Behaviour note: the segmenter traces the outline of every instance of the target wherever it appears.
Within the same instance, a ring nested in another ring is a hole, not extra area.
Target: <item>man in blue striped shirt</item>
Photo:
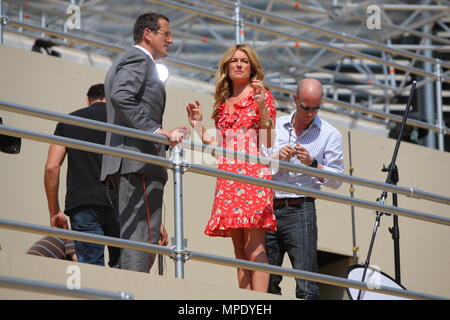
[[[342,137],[338,130],[318,116],[323,92],[322,85],[318,80],[307,78],[298,82],[297,94],[293,96],[297,108],[292,114],[278,118],[276,128],[276,138],[273,149],[268,151],[272,157],[278,159],[338,173],[343,173]],[[274,209],[277,222],[277,232],[266,232],[266,248],[270,264],[281,266],[286,252],[287,252],[294,269],[317,272],[317,228],[315,204],[316,199],[282,191],[274,190]],[[321,178],[301,173],[293,172],[284,169],[280,169],[273,175],[272,180],[318,190],[323,185],[336,189],[340,186],[342,182],[330,179]],[[296,297],[303,299],[320,299],[319,288],[317,282],[296,279]],[[280,284],[282,276],[270,274],[269,293],[281,294]]]

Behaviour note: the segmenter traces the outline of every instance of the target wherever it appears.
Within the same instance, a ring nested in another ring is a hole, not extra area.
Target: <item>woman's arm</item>
[[[203,125],[203,115],[201,106],[199,102],[195,100],[195,104],[189,102],[186,108],[189,122],[191,126],[200,137],[203,143],[209,145],[215,145],[215,140],[213,136],[209,135],[206,129]]]

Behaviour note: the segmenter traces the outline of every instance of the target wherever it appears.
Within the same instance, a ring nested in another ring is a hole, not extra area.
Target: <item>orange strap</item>
[[[147,191],[144,175],[142,174],[141,173],[143,187],[144,191],[144,199],[146,204],[147,218],[147,223],[149,234],[149,241],[150,245],[152,243],[151,240],[151,229],[150,222],[151,212],[148,204]],[[149,272],[152,264],[152,256],[153,255],[149,254]]]

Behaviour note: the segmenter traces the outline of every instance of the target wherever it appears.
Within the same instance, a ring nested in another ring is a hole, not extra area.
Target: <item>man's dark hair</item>
[[[88,91],[87,94],[88,100],[91,101],[103,99],[105,98],[105,93],[104,84],[103,84],[99,83],[101,84],[96,84],[91,86]]]
[[[169,19],[165,16],[161,14],[153,12],[149,12],[151,13],[146,13],[139,16],[136,21],[134,25],[133,33],[134,37],[134,44],[138,43],[142,41],[144,30],[147,28],[153,31],[153,32],[157,32],[160,28],[159,19],[163,19],[169,22]]]

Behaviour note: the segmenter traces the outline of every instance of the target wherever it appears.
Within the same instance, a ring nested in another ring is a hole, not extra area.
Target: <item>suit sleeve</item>
[[[135,57],[137,58],[127,60],[118,66],[114,80],[112,84],[111,99],[112,105],[118,114],[125,122],[131,128],[147,131],[154,132],[161,127],[151,116],[146,108],[144,108],[139,105],[137,97],[141,94],[144,89],[147,78],[147,74],[149,71],[149,65],[144,57]]]

